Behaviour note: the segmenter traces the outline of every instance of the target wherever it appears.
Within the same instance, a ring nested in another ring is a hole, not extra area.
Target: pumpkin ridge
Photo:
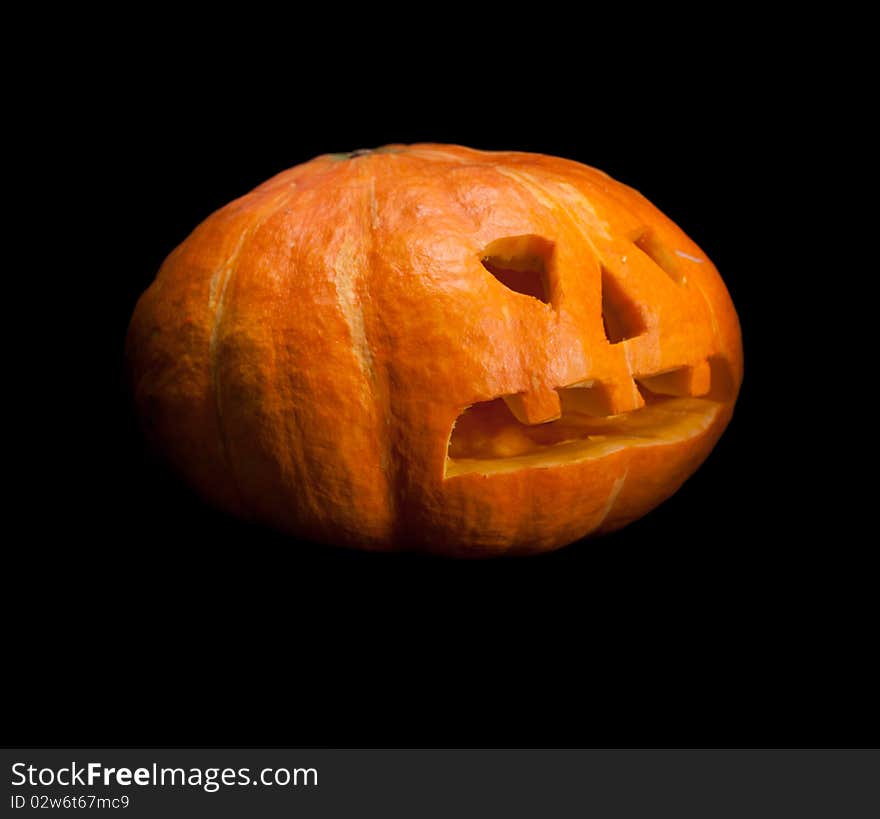
[[[381,406],[385,437],[384,446],[380,455],[380,461],[385,479],[385,493],[391,512],[391,531],[388,538],[393,542],[396,536],[395,525],[402,518],[401,509],[400,487],[404,480],[398,459],[392,456],[391,447],[398,444],[393,439],[394,430],[392,392],[391,363],[386,355],[380,356],[381,366],[379,370],[374,369],[374,383]],[[379,251],[378,233],[381,223],[381,208],[376,191],[376,173],[371,175],[370,188],[371,235],[369,253],[372,270],[382,263],[382,257]],[[366,276],[365,281],[369,304],[371,308],[368,315],[367,336],[371,349],[375,349],[370,334],[370,324],[374,327],[373,334],[384,329],[381,317],[377,315],[377,300],[373,290],[378,280],[376,276]]]
[[[353,336],[357,330],[368,368],[362,370],[374,398],[381,407],[381,416],[384,422],[384,440],[380,442],[380,462],[383,474],[384,496],[390,510],[390,520],[399,521],[401,505],[399,487],[404,483],[399,459],[391,456],[392,436],[395,426],[393,421],[392,380],[388,356],[373,354],[386,347],[381,307],[377,306],[381,299],[373,290],[383,278],[369,273],[381,267],[383,259],[379,251],[378,235],[381,225],[381,205],[376,189],[377,176],[374,171],[367,174],[369,163],[364,163],[359,177],[364,183],[366,212],[369,218],[368,240],[363,259],[359,264],[352,292],[352,300],[358,316],[357,328],[350,326]],[[394,541],[397,533],[389,532],[389,540]],[[350,318],[340,304],[346,322]],[[356,350],[359,363],[364,363],[360,353]],[[354,348],[359,345],[353,337]]]
[[[405,485],[405,475],[401,459],[394,454],[400,450],[401,442],[395,437],[394,406],[395,380],[391,370],[392,362],[387,355],[374,356],[373,381],[374,394],[380,404],[383,423],[383,439],[380,443],[380,462],[385,482],[384,493],[390,512],[390,525],[388,535],[389,546],[406,536],[403,492]],[[376,271],[387,272],[386,262],[380,251],[382,224],[381,214],[385,203],[377,193],[377,173],[371,173],[369,185],[370,240],[367,254],[373,275],[363,276],[363,286],[366,291],[368,309],[365,314],[365,325],[367,341],[371,351],[383,351],[389,348],[391,335],[385,324],[382,307],[385,294],[376,290],[386,278],[382,275],[376,275]]]
[[[713,331],[713,336],[720,349],[722,342],[720,330],[716,314],[710,299],[706,295],[704,289],[696,278],[691,281],[705,303],[707,307]]]
[[[295,181],[281,194],[275,197],[261,210],[255,211],[253,220],[243,228],[239,239],[229,257],[213,276],[209,290],[209,310],[213,309],[214,319],[208,350],[208,368],[212,390],[212,401],[218,428],[218,436],[221,453],[228,466],[230,479],[240,503],[241,508],[247,508],[239,483],[236,477],[234,464],[230,454],[222,411],[221,386],[217,371],[217,340],[224,312],[225,298],[229,285],[238,267],[244,247],[268,218],[277,213],[285,203],[289,201],[296,187]],[[215,296],[215,279],[223,268],[227,268],[219,293],[216,297],[216,305],[212,305],[211,301]]]
[[[598,530],[609,516],[622,490],[629,472],[629,465],[627,465],[622,475],[614,481],[608,497],[599,519],[595,524],[590,531],[594,531]]]

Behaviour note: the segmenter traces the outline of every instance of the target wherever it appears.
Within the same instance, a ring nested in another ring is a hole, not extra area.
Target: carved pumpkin
[[[135,310],[126,344],[134,401],[147,436],[195,489],[216,506],[311,540],[374,550],[417,549],[461,556],[540,552],[628,524],[670,496],[706,457],[731,417],[742,374],[741,340],[735,310],[718,272],[697,245],[641,195],[597,170],[564,159],[524,153],[483,152],[455,146],[415,145],[322,156],[280,174],[207,218],[168,258]]]

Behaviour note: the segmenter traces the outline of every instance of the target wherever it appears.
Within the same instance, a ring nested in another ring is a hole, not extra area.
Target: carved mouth
[[[443,478],[473,473],[488,475],[530,468],[554,467],[604,456],[625,448],[664,445],[699,435],[711,425],[723,407],[732,400],[736,392],[730,364],[722,355],[714,354],[699,362],[658,372],[629,373],[634,382],[624,401],[611,385],[590,380],[554,389],[536,383],[531,391],[497,397],[467,406],[451,426]],[[481,257],[482,267],[507,289],[557,308],[558,282],[553,260],[554,243],[532,234],[500,238],[487,246]],[[648,331],[642,310],[611,271],[602,264],[601,269],[602,320],[606,340],[612,348],[638,338]],[[674,256],[647,227],[633,233],[632,246],[678,285],[685,288],[686,280]],[[637,407],[624,413],[622,408]]]
[[[502,398],[473,404],[456,419],[450,438],[444,478],[449,478],[469,473],[495,474],[529,468],[558,466],[589,459],[599,458],[624,448],[665,444],[696,436],[709,427],[723,405],[716,394],[709,397],[676,397],[656,395],[642,389],[645,406],[627,413],[604,416],[591,415],[579,408],[576,394],[584,390],[559,389],[563,415],[556,420],[536,425],[523,424],[516,419]]]

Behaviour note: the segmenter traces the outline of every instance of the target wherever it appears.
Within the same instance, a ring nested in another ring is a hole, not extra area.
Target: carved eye
[[[547,304],[551,303],[552,289],[549,270],[554,246],[552,242],[537,235],[524,235],[512,237],[506,237],[492,242],[484,249],[481,259],[484,268],[502,284],[510,290],[539,300]]]
[[[642,228],[632,239],[635,246],[646,255],[677,284],[686,285],[686,280],[674,255],[658,238],[650,228]]]

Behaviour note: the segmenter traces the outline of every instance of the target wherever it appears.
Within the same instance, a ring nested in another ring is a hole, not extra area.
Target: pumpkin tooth
[[[679,368],[665,373],[637,378],[637,382],[651,392],[659,395],[680,396],[699,396],[707,394],[710,390],[711,384],[711,369],[708,361],[704,361],[694,366]]]
[[[590,388],[572,387],[559,389],[563,412],[575,412],[593,416],[610,416],[625,413],[643,407],[645,402],[638,390],[630,388],[628,384],[609,383],[611,384],[595,383]]]
[[[538,386],[537,388],[526,392],[504,397],[504,401],[516,419],[522,424],[535,425],[545,423],[556,420],[561,417],[562,411],[559,395],[555,390],[544,386]]]

